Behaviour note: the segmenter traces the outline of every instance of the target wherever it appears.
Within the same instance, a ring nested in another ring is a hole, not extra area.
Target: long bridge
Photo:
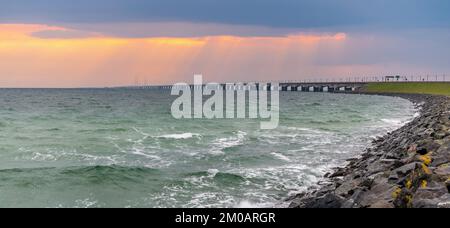
[[[368,83],[392,83],[390,82],[399,83],[422,82],[450,82],[450,77],[444,74],[442,75],[436,75],[432,76],[428,75],[424,76],[393,76],[371,77],[363,77],[340,79],[331,79],[315,81],[291,81],[275,82],[253,83],[226,83],[216,84],[216,89],[221,87],[225,90],[247,90],[251,89],[273,91],[277,90],[280,91],[290,91],[313,92],[357,92],[364,88]],[[133,85],[135,86],[122,87],[122,88],[145,89],[170,90],[175,86],[171,85],[162,85],[158,86],[152,85]],[[208,85],[188,85],[192,90],[201,89]]]
[[[252,89],[270,91],[287,91],[310,92],[352,92],[359,91],[367,85],[367,82],[285,82],[279,83],[277,87],[275,83],[244,83],[234,84],[230,83],[224,84],[216,84],[213,89],[220,89],[221,86],[223,90],[247,90]],[[144,89],[172,90],[176,86],[170,85],[152,86],[131,86],[125,88]],[[209,85],[189,85],[190,89],[194,90],[198,89],[202,89]]]

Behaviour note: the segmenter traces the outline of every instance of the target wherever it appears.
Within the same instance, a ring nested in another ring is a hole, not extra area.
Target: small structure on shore
[[[397,76],[385,76],[385,80],[386,82],[393,81],[399,81],[401,77],[400,75],[395,75]]]

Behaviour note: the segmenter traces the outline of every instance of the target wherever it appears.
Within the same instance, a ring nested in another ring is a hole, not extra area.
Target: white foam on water
[[[389,127],[393,128],[390,130],[394,130],[397,129],[402,126],[412,121],[421,115],[420,109],[414,107],[413,112],[414,110],[413,114],[409,115],[399,116],[396,118],[385,118],[381,119],[381,121],[387,124],[389,124],[388,125],[384,127]]]
[[[131,152],[132,154],[141,156],[152,159],[160,160],[162,158],[158,156],[153,154],[149,154],[147,153],[143,150],[139,148],[133,148],[133,150]]]
[[[143,137],[144,135],[144,138],[150,137],[150,135],[142,131],[135,127],[131,128],[136,132],[142,135]]]
[[[30,159],[34,161],[56,161],[58,160],[57,157],[51,154],[45,154],[38,152],[33,152],[31,157]]]
[[[211,181],[210,179],[214,177],[210,175],[208,176],[194,176],[186,178],[184,179],[187,181],[192,184],[196,186],[196,188],[207,188],[211,186]]]
[[[233,207],[234,208],[243,209],[260,208],[268,208],[273,207],[273,204],[265,203],[255,203],[248,200],[245,200],[238,203],[238,204]]]
[[[209,169],[208,171],[208,175],[209,174],[211,175],[208,177],[214,178],[220,171],[217,169]]]
[[[237,131],[234,136],[222,138],[217,139],[212,143],[213,147],[210,151],[211,154],[216,155],[222,155],[224,154],[224,150],[227,149],[242,145],[244,144],[245,138],[247,135],[247,133],[242,131]]]
[[[98,201],[97,200],[89,199],[91,198],[87,198],[85,199],[80,199],[75,201],[76,208],[89,208],[96,207],[98,205]]]
[[[291,159],[290,159],[286,156],[280,153],[272,152],[271,155],[272,155],[276,158],[287,162],[291,162]]]
[[[296,131],[309,132],[319,134],[327,133],[325,132],[320,130],[308,128],[291,127],[290,127],[286,128],[289,130]]]
[[[233,196],[222,193],[212,192],[201,192],[203,193],[194,194],[191,199],[187,205],[185,205],[186,207],[201,208],[215,208],[224,207],[224,205],[230,207],[235,204],[235,199]]]
[[[156,152],[158,150],[154,151],[148,149],[148,148],[137,145],[134,145],[128,153],[127,151],[124,155],[130,154],[142,157],[141,159],[133,159],[135,160],[124,159],[123,162],[127,165],[139,166],[143,166],[147,168],[163,168],[171,166],[174,162],[168,158],[164,157]]]
[[[422,114],[418,111],[414,113],[413,118],[416,118],[420,116]]]
[[[159,136],[157,136],[157,138],[170,139],[190,139],[196,137],[201,137],[201,135],[200,134],[190,133],[183,133],[179,134],[170,134]]]
[[[64,160],[68,161],[72,161],[87,163],[90,165],[110,165],[118,163],[117,156],[115,155],[98,155],[90,154],[86,152],[81,152],[75,149],[71,150],[62,150],[49,148],[44,151],[37,151],[31,152],[31,150],[29,155],[25,155],[21,157],[16,157],[15,161],[16,160],[29,160],[39,162],[51,162],[64,161]]]
[[[391,124],[392,124],[397,126],[402,125],[403,121],[400,119],[382,119],[380,120],[386,123]]]

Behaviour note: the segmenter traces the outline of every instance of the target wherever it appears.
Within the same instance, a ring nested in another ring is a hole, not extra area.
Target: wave
[[[63,150],[53,150],[49,148],[45,151],[34,151],[29,149],[21,148],[22,152],[30,153],[25,155],[16,157],[17,161],[22,159],[40,162],[46,162],[50,161],[52,162],[62,160],[69,160],[73,161],[75,160],[80,161],[87,162],[91,165],[96,164],[116,164],[117,160],[114,154],[108,155],[104,155],[84,153],[80,152],[76,150],[69,151]]]
[[[323,125],[336,124],[345,123],[345,121],[336,119],[331,119],[333,120],[312,120],[308,123],[319,125]]]
[[[222,154],[227,150],[243,145],[246,137],[248,133],[241,131],[237,131],[239,132],[235,132],[235,135],[230,137],[219,138],[217,139],[212,143],[213,147],[211,151],[214,154]]]
[[[212,181],[222,184],[226,184],[228,186],[232,186],[232,185],[244,182],[246,178],[238,174],[224,172],[220,172],[220,171],[215,169],[211,169],[207,171],[202,171],[186,174],[187,177],[193,179],[191,180],[195,183],[202,183],[208,185],[210,184],[206,183]]]
[[[157,136],[150,136],[150,134],[144,132],[134,127],[132,129],[136,132],[144,136],[145,137],[144,139],[148,137],[163,139],[188,139],[196,137],[201,137],[201,135],[196,133],[189,133],[191,132],[184,133],[168,134]]]
[[[183,133],[179,134],[170,134],[159,136],[155,137],[157,138],[170,139],[188,139],[196,137],[201,137],[201,135],[200,134],[190,133]]]
[[[405,124],[406,121],[405,121],[401,119],[381,119],[381,121],[383,121],[385,123],[395,125],[395,126],[399,126]]]
[[[276,158],[280,160],[286,161],[289,162],[291,161],[288,157],[284,155],[279,153],[274,152],[270,154],[272,155]]]
[[[271,203],[255,203],[248,200],[243,200],[245,201],[240,201],[236,206],[235,204],[234,208],[243,209],[263,208],[272,208],[274,205]]]
[[[328,132],[323,130],[317,129],[308,128],[294,127],[287,127],[288,130],[295,131],[310,132],[308,133],[323,134]]]
[[[311,107],[321,106],[322,104],[318,102],[313,102],[315,103],[308,103],[304,105],[307,106],[313,106]]]
[[[21,168],[8,169],[0,170],[0,175],[4,180],[9,179],[13,179],[18,181],[25,180],[34,184],[39,185],[45,184],[46,182],[63,181],[61,180],[68,181],[72,179],[80,184],[92,184],[109,182],[113,184],[123,181],[140,183],[147,176],[157,176],[161,174],[159,170],[157,169],[142,167],[132,167],[112,165],[110,166],[90,166],[68,167],[55,167]]]

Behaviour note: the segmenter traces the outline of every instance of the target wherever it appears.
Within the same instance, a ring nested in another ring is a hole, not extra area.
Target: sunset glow
[[[297,50],[306,60],[309,55],[313,55],[318,45],[325,44],[338,48],[340,44],[346,40],[346,34],[340,33],[332,35],[328,34],[301,34],[282,37],[254,37],[216,36],[185,38],[163,37],[139,38],[120,38],[101,35],[83,38],[40,38],[32,35],[38,32],[43,31],[69,31],[65,28],[42,25],[9,24],[0,26],[0,74],[9,76],[0,78],[1,83],[8,87],[14,87],[22,85],[33,85],[37,87],[54,86],[70,87],[77,86],[104,86],[127,85],[135,83],[171,83],[189,78],[191,74],[200,71],[211,75],[211,80],[219,80],[226,74],[233,74],[245,68],[260,64],[259,69],[263,68],[267,76],[282,73],[282,69],[293,50]]]

